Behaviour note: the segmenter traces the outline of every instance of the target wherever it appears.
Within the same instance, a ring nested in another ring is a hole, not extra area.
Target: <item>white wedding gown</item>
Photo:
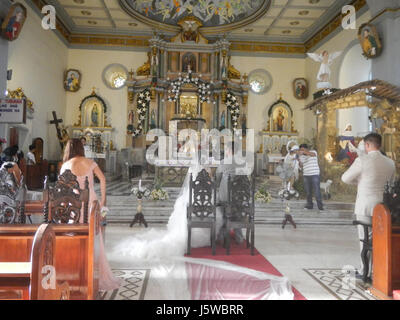
[[[170,300],[193,299],[231,299],[239,296],[243,299],[281,299],[290,300],[294,298],[290,283],[285,277],[280,277],[220,261],[185,257],[187,242],[187,206],[189,202],[189,185],[190,173],[195,177],[204,168],[199,165],[194,165],[188,171],[179,196],[176,201],[166,229],[152,228],[146,230],[124,240],[115,247],[112,253],[116,257],[131,261],[131,265],[151,268],[151,275],[153,291],[157,293],[157,298]],[[192,229],[192,248],[210,246],[210,229],[200,228]],[[217,233],[222,225],[222,214],[217,209]],[[224,193],[226,188],[221,186]],[[227,175],[222,175],[225,180]],[[226,172],[231,173],[231,169]]]

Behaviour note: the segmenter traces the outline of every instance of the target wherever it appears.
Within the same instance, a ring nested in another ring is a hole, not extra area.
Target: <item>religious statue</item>
[[[308,56],[317,62],[321,63],[319,71],[317,75],[317,79],[319,83],[320,84],[317,84],[318,89],[329,88],[331,87],[330,80],[331,71],[330,67],[335,59],[340,56],[342,52],[335,52],[331,54],[326,50],[324,50],[321,55],[314,53],[307,53]]]
[[[134,121],[134,111],[132,110],[130,110],[128,114],[128,123],[133,125]]]
[[[152,129],[156,128],[156,125],[155,112],[153,109],[151,112],[150,124],[150,128]]]
[[[92,124],[91,126],[97,127],[98,125],[98,120],[99,112],[97,104],[94,104],[94,106],[91,113],[91,118]]]
[[[390,158],[393,158],[393,146],[393,135],[395,132],[397,130],[389,125],[389,120],[387,116],[383,116],[383,123],[380,128],[379,130],[382,137],[383,146],[382,146],[384,151],[385,151]]]
[[[283,114],[283,110],[279,110],[278,114],[275,120],[275,124],[276,124],[277,131],[284,131],[284,122],[285,118]]]
[[[61,137],[60,141],[63,145],[63,149],[62,152],[64,153],[65,148],[67,143],[70,139],[69,135],[66,129],[67,128],[63,128],[61,131]]]
[[[225,128],[225,113],[223,110],[221,113],[221,127]]]
[[[227,54],[226,50],[224,50],[222,51],[221,62],[221,79],[224,80],[226,79],[228,74],[227,73],[227,63],[226,58]]]
[[[183,57],[182,71],[185,72],[189,72],[190,69],[192,72],[196,72],[196,59],[194,55],[192,54],[188,54]]]
[[[193,30],[193,27],[192,27],[195,22],[189,21],[185,21],[186,25],[188,25],[188,29],[187,27],[182,33],[182,42],[189,41],[193,41],[198,42],[199,36],[197,30]]]
[[[350,162],[354,161],[356,155],[355,155],[351,153],[349,144],[351,144],[355,147],[355,143],[354,136],[352,130],[352,126],[351,124],[347,124],[345,131],[343,132],[341,136],[339,136],[339,145],[341,149],[340,150],[337,159],[338,161],[342,161],[346,159],[350,159]]]
[[[157,52],[157,48],[155,47],[152,48],[151,66],[151,74],[153,78],[156,78],[157,76],[158,61]]]
[[[147,55],[148,55],[148,59],[142,66],[138,68],[136,72],[138,76],[145,76],[150,75],[151,57],[151,52],[148,52]]]

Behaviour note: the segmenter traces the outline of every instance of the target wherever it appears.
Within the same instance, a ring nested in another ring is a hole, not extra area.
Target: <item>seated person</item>
[[[17,163],[18,161],[17,152],[17,148],[13,147],[9,147],[4,150],[4,152],[3,163],[1,167],[2,168],[6,168],[8,172],[14,176],[17,187],[21,187],[20,186],[22,175],[22,173]]]
[[[33,152],[35,151],[35,147],[33,144],[29,146],[29,152],[27,154],[27,165],[35,165],[36,163],[36,161],[35,156]]]

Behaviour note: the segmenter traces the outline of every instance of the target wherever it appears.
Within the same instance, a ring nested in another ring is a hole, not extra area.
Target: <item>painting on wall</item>
[[[286,101],[280,99],[272,105],[269,109],[268,114],[269,119],[268,123],[268,127],[267,131],[272,132],[282,133],[284,132],[288,133],[292,132],[292,124],[293,112],[290,106]]]
[[[20,3],[16,3],[10,7],[9,11],[2,25],[2,36],[9,41],[13,41],[17,39],[22,29],[27,16],[27,11],[25,7]]]
[[[66,71],[64,77],[64,89],[69,92],[76,92],[80,89],[81,79],[81,74],[78,70],[72,69],[70,69]]]
[[[293,86],[294,94],[295,98],[302,100],[302,99],[306,99],[308,96],[309,89],[308,88],[308,82],[306,79],[302,78],[296,78],[293,82]]]
[[[362,48],[363,54],[367,59],[372,59],[377,57],[381,54],[382,50],[382,44],[379,35],[375,26],[366,22],[365,24],[361,25],[358,32],[358,37]]]

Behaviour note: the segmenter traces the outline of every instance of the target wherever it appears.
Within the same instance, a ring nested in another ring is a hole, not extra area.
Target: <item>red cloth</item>
[[[400,300],[400,290],[394,290],[393,293],[393,299],[396,300]]]
[[[231,252],[230,256],[226,255],[226,250],[222,247],[217,245],[217,251],[215,256],[213,256],[210,247],[202,248],[193,248],[190,257],[195,258],[199,258],[223,261],[230,263],[235,264],[239,266],[244,267],[263,272],[269,273],[276,276],[282,276],[282,274],[262,255],[256,250],[254,256],[250,256],[250,249],[247,249],[245,244],[238,245],[233,240],[231,243]],[[293,285],[292,288],[294,295],[294,300],[307,300]],[[194,268],[188,272],[195,272]]]

